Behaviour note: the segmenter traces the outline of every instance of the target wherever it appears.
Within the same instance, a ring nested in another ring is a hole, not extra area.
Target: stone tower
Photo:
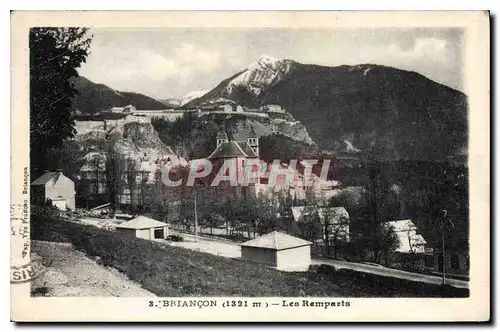
[[[256,133],[255,133],[253,125],[252,125],[251,129],[247,137],[247,142],[257,156],[259,156],[259,139]]]
[[[222,130],[218,132],[216,137],[217,145],[218,146],[222,143],[228,142],[228,136],[226,132]]]

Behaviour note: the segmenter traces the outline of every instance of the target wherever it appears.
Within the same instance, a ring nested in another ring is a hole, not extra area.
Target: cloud
[[[167,80],[174,80],[183,85],[196,76],[194,75],[208,73],[218,68],[221,63],[221,57],[218,51],[213,51],[201,48],[191,44],[182,44],[169,50],[168,54],[161,53],[153,48],[139,48],[135,49],[132,47],[122,48],[119,52],[107,50],[95,50],[94,54],[92,58],[97,63],[94,65],[90,63],[82,68],[81,74],[99,81],[107,82],[119,88],[133,80],[149,81],[155,84]]]
[[[164,74],[166,78],[177,77],[183,82],[185,82],[191,78],[194,74],[201,73],[209,73],[217,69],[221,62],[221,57],[219,51],[211,51],[200,48],[198,48],[192,44],[183,44],[174,49],[172,58],[167,59],[173,63]]]
[[[175,78],[179,79],[181,82],[185,82],[192,78],[197,73],[207,73],[217,69],[220,63],[221,59],[219,52],[210,51],[198,48],[192,44],[183,44],[173,49],[171,56],[165,56],[150,49],[144,49],[139,52],[137,61],[132,65],[132,69],[143,76],[156,81],[161,81],[166,79]]]
[[[434,61],[438,62],[442,62],[446,61],[447,42],[445,40],[433,37],[420,37],[422,38],[417,38],[413,41],[413,45],[408,46],[406,45],[402,45],[399,43],[394,43],[389,46],[389,53],[393,56],[409,59],[415,59],[428,58]]]

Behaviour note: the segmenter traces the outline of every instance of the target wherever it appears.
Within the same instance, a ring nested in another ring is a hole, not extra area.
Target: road
[[[338,269],[347,269],[384,276],[435,284],[442,284],[442,278],[437,276],[433,276],[416,273],[379,266],[371,265],[363,263],[358,263],[342,261],[330,259],[312,259],[312,264],[324,264],[331,265]],[[186,242],[179,242],[175,244],[191,249],[197,249],[201,251],[228,257],[241,257],[241,251],[238,244],[229,240],[223,239],[219,239],[215,237],[198,236],[198,243],[194,243],[194,235],[176,231],[173,232],[179,233],[185,238]],[[469,288],[469,282],[455,279],[446,279],[447,284],[460,288]]]
[[[393,269],[385,267],[366,264],[326,259],[312,259],[312,264],[324,264],[331,265],[338,269],[347,269],[390,277],[435,284],[442,284],[442,277],[432,276],[416,273],[400,270]],[[446,279],[446,283],[452,286],[460,288],[469,288],[469,282],[455,279]]]

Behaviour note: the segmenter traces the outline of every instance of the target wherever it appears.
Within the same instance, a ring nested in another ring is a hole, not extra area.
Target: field
[[[288,297],[310,296],[349,297],[468,297],[468,290],[421,283],[345,270],[332,271],[330,267],[312,269],[308,272],[282,272],[256,264],[245,262],[232,258],[227,258],[182,248],[126,236],[94,227],[45,217],[32,216],[31,235],[34,240],[71,243],[75,249],[84,253],[101,264],[111,267],[124,274],[147,290],[159,296],[265,296]]]

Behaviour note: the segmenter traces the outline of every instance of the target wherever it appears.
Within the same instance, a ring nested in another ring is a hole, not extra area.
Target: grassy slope
[[[405,281],[391,278],[384,278],[351,271],[341,270],[332,275],[311,272],[297,273],[286,273],[267,268],[259,265],[211,255],[186,249],[164,245],[95,228],[57,220],[32,216],[32,239],[59,242],[70,242],[79,250],[85,251],[89,256],[100,256],[102,264],[114,267],[142,285],[146,289],[160,296],[271,296],[290,297],[307,296],[392,297],[427,297],[443,295],[450,296],[467,296],[468,291],[460,291],[453,289],[443,289],[437,286]]]

